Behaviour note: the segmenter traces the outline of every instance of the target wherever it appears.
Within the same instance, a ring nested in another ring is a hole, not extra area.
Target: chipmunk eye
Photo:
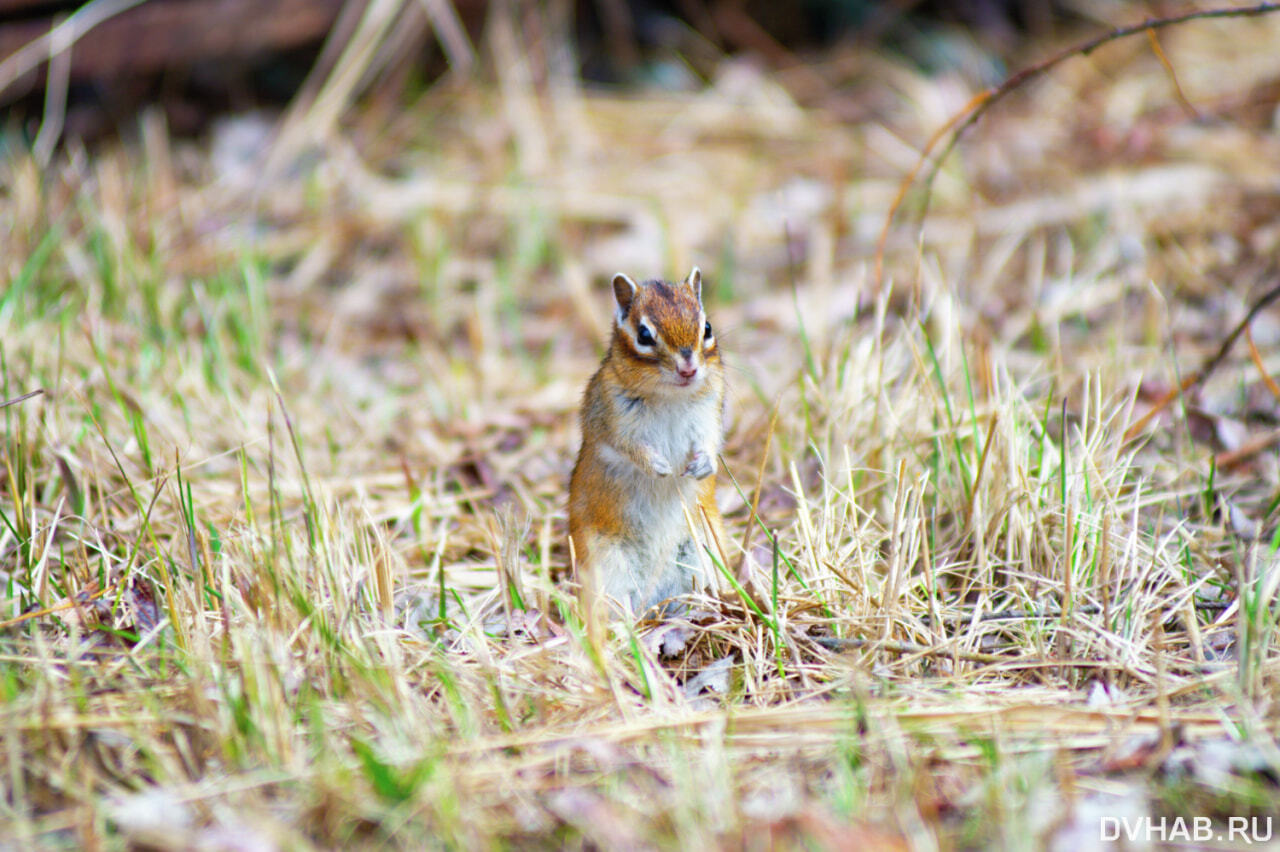
[[[709,340],[712,336],[712,326],[708,320],[705,325],[704,332],[704,340]]]
[[[637,342],[643,346],[653,346],[655,342],[654,338],[648,326],[643,323],[639,325],[637,333]]]

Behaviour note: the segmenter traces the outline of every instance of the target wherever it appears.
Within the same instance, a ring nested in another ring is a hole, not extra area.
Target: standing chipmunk
[[[725,389],[724,370],[714,333],[703,308],[700,270],[695,266],[684,283],[650,280],[639,285],[621,272],[612,281],[616,305],[610,348],[586,389],[581,410],[582,444],[570,481],[569,529],[578,569],[589,576],[589,586],[637,614],[668,598],[693,590],[703,575],[703,560],[685,512],[701,530],[703,511],[715,539],[723,543],[722,521],[715,499],[716,458],[721,445]],[[715,552],[716,540],[704,542]]]

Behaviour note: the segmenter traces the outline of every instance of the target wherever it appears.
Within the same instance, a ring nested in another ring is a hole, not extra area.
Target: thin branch
[[[86,589],[59,602],[47,607],[24,613],[16,617],[0,621],[0,629],[6,629],[36,618],[41,618],[48,615],[74,608],[78,608],[93,602],[116,590],[116,585],[109,585],[104,588],[98,589]]]
[[[1262,381],[1276,399],[1280,402],[1280,387],[1268,372],[1251,334],[1251,330],[1246,326],[1245,335],[1251,358],[1261,377]]]
[[[1280,296],[1280,284],[1276,284],[1256,301],[1245,316],[1224,340],[1217,351],[1201,368],[1184,378],[1182,382],[1159,399],[1146,414],[1128,428],[1124,434],[1124,441],[1130,441],[1145,428],[1147,424],[1181,394],[1193,387],[1204,382],[1224,361],[1234,343],[1248,327],[1257,314]]]
[[[1137,34],[1161,29],[1195,20],[1224,18],[1255,17],[1280,11],[1280,3],[1270,2],[1244,7],[1222,8],[1199,10],[1171,17],[1150,19],[1106,32],[1065,49],[1043,61],[1015,72],[1001,83],[978,94],[938,129],[928,140],[915,165],[903,180],[886,216],[885,223],[878,241],[874,264],[877,288],[883,287],[883,258],[889,230],[901,204],[938,142],[947,136],[947,142],[935,160],[925,180],[926,201],[922,208],[921,217],[927,209],[927,195],[941,166],[947,159],[967,130],[974,124],[996,103],[1028,81],[1044,74],[1069,58],[1088,55],[1105,44]]]
[[[20,403],[44,393],[44,389],[38,389],[14,398],[0,402],[0,409],[6,408]]]
[[[909,642],[860,638],[815,637],[811,640],[821,646],[832,650],[865,649],[886,651],[892,653],[944,658],[986,664],[1026,661],[1014,656],[960,651],[943,647],[930,646]]]
[[[1176,98],[1190,119],[1197,120],[1201,118],[1200,113],[1190,101],[1181,86],[1174,68],[1164,51],[1154,28],[1146,31],[1151,48],[1167,74],[1173,87]]]

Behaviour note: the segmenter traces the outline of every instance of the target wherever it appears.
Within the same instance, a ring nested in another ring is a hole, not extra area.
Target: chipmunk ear
[[[620,321],[626,318],[638,288],[635,282],[623,273],[619,273],[613,278],[612,285],[618,310],[617,314]]]
[[[702,304],[702,279],[700,269],[695,265],[687,277],[686,281],[692,289],[700,305]]]

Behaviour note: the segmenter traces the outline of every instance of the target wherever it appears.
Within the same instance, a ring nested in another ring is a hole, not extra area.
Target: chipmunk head
[[[701,273],[696,265],[687,278],[678,284],[654,279],[639,285],[621,272],[612,281],[616,301],[614,347],[626,361],[642,369],[648,365],[657,369],[648,379],[656,391],[699,387],[705,382],[709,365],[719,361],[716,339],[702,305]]]

